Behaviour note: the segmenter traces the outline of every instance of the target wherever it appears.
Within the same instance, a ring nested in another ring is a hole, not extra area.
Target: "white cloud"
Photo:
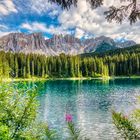
[[[11,33],[18,33],[22,32],[18,29],[19,30],[15,29],[12,29],[7,26],[4,24],[0,24],[0,37],[7,35]]]
[[[21,29],[22,28],[26,29],[30,31],[34,31],[47,32],[48,30],[45,24],[36,22],[30,24],[28,23],[24,23],[21,25]]]
[[[119,0],[115,0],[109,1],[111,0],[105,0],[104,4],[105,5],[101,7],[94,10],[90,7],[89,3],[86,2],[86,0],[79,0],[77,6],[77,8],[73,7],[69,10],[65,10],[58,16],[59,21],[64,28],[76,28],[76,33],[74,34],[78,37],[82,37],[81,36],[86,34],[86,32],[90,33],[96,36],[100,36],[103,35],[108,36],[113,38],[122,37],[133,40],[139,43],[140,43],[140,31],[139,33],[140,22],[138,22],[132,26],[130,25],[128,21],[125,21],[121,24],[115,23],[117,22],[108,23],[105,18],[104,13],[104,11],[106,11],[108,6],[110,6],[114,3],[118,6],[120,6],[120,4]],[[125,4],[127,3],[122,3]]]
[[[84,36],[84,31],[78,28],[76,28],[75,33],[75,37],[80,38]]]
[[[0,25],[0,37],[7,35],[11,33],[20,33],[22,31],[18,30],[13,30],[15,29],[11,30],[6,26],[4,25]],[[4,29],[1,28],[2,26],[3,28]]]
[[[61,8],[56,4],[48,2],[48,0],[30,0],[31,9],[33,12],[37,12],[36,13],[41,15],[44,14],[48,13],[49,15],[53,17],[54,16],[58,15],[61,10]]]
[[[64,27],[59,26],[61,27],[54,27],[53,25],[49,26],[45,26],[47,25],[43,23],[34,22],[32,23],[23,23],[20,27],[20,28],[28,30],[30,32],[44,32],[45,33],[46,32],[52,34],[69,34],[69,30],[68,32]]]
[[[8,28],[6,25],[0,24],[0,31],[7,30]]]
[[[8,15],[12,12],[17,13],[18,12],[15,5],[14,4],[12,0],[1,0],[0,3],[0,15]]]
[[[55,9],[51,11],[48,13],[49,16],[54,17],[59,15],[59,10]]]
[[[42,14],[46,14],[52,18],[58,16],[58,20],[60,24],[60,26],[55,27],[57,26],[51,25],[47,26],[45,23],[35,22],[31,23],[27,22],[22,24],[19,28],[23,28],[31,32],[46,32],[52,34],[70,34],[69,28],[70,29],[75,29],[75,33],[74,33],[76,37],[81,38],[83,37],[86,38],[94,36],[99,36],[103,35],[111,37],[115,39],[120,37],[133,40],[138,42],[139,44],[140,42],[140,31],[139,33],[140,22],[138,22],[132,26],[127,22],[126,21],[120,25],[114,22],[110,23],[107,22],[104,15],[104,11],[106,11],[108,7],[114,4],[115,2],[115,5],[120,6],[120,0],[105,0],[104,2],[104,6],[101,7],[93,10],[90,6],[86,1],[87,0],[78,0],[78,2],[77,7],[73,7],[72,6],[70,10],[61,10],[59,6],[53,3],[48,3],[48,0],[28,0],[29,2],[30,3],[26,5],[29,5],[31,12],[42,15]],[[7,15],[13,12],[17,13],[17,7],[14,5],[13,0],[0,0],[0,15]],[[3,25],[0,25],[0,30],[1,32],[5,32],[10,31],[5,29]],[[28,9],[27,12],[29,12]]]
[[[0,25],[0,37],[6,35],[10,33],[8,30],[10,29],[5,25],[1,24]]]

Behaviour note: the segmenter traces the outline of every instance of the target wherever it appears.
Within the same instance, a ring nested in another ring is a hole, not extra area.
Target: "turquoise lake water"
[[[109,80],[105,81],[99,80],[85,80],[81,81],[77,80],[78,81],[66,80],[56,80],[43,82],[39,82],[33,83],[38,86],[39,91],[39,95],[38,99],[40,103],[39,116],[41,120],[47,122],[51,128],[55,128],[58,132],[60,139],[66,139],[62,135],[67,137],[67,131],[65,119],[65,114],[68,113],[72,114],[74,123],[75,122],[76,126],[80,128],[82,133],[88,138],[92,140],[114,140],[116,136],[116,132],[112,123],[111,112],[112,110],[121,111],[128,114],[134,109],[136,105],[135,105],[137,98],[140,94],[140,79],[118,79],[114,80]]]

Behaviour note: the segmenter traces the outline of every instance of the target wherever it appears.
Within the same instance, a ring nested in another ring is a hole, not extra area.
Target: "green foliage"
[[[49,127],[45,124],[41,124],[41,123],[37,121],[36,116],[37,118],[37,114],[38,104],[36,98],[36,89],[34,88],[29,89],[25,87],[26,88],[21,88],[16,86],[13,84],[9,84],[9,85],[1,83],[0,88],[1,89],[0,92],[0,140],[46,140],[46,139],[50,140],[54,138],[54,132],[48,128]]]
[[[113,121],[118,131],[118,132],[121,136],[123,138],[126,140],[139,140],[140,138],[140,132],[133,123],[132,121],[131,121],[125,116],[120,113],[113,112],[112,115]]]
[[[46,125],[43,125],[43,128],[45,132],[46,139],[49,140],[53,140],[58,139],[56,131],[54,130],[48,129],[50,128]]]
[[[58,140],[59,138],[58,139],[57,134],[55,130],[53,130],[49,129],[48,125],[45,123],[34,122],[26,131],[22,136],[25,140]]]
[[[92,72],[92,77],[99,78],[97,77],[102,77],[102,75],[95,72]]]
[[[134,119],[135,121],[140,123],[140,109],[136,109],[133,114]]]
[[[26,93],[29,96],[24,95],[25,93],[25,92],[14,89],[14,92],[13,89],[10,87],[8,87],[8,90],[4,88],[4,89],[2,88],[0,95],[0,110],[1,114],[0,118],[0,122],[5,125],[8,126],[9,130],[9,134],[12,139],[17,138],[21,139],[20,138],[20,135],[23,133],[24,129],[30,125],[31,122],[35,120],[36,114],[36,103],[35,98],[36,96],[34,91],[27,90]]]
[[[74,123],[72,122],[68,122],[68,128],[70,136],[70,138],[68,139],[73,140],[80,140],[81,139],[80,134],[80,130],[76,129]]]
[[[83,135],[83,133],[81,136],[81,130],[75,127],[75,123],[74,125],[73,121],[69,121],[68,123],[67,121],[69,133],[69,137],[68,140],[90,140]]]
[[[10,140],[9,132],[9,128],[5,125],[4,126],[1,122],[0,124],[0,140]]]

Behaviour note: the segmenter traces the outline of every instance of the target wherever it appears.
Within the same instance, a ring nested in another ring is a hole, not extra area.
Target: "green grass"
[[[2,81],[7,82],[18,81],[16,82],[21,81],[43,81],[48,79],[45,78],[2,78]]]
[[[105,80],[114,79],[118,79],[133,78],[131,79],[135,78],[133,79],[137,78],[140,78],[140,76],[134,75],[130,76],[109,76],[95,77],[76,77],[62,78],[54,78],[56,77],[50,78],[43,78],[39,77],[27,78],[1,78],[1,81],[6,82],[10,82],[15,81],[13,82],[24,81],[39,81],[54,80],[87,80],[98,79]]]
[[[13,82],[24,81],[39,81],[54,80],[84,80],[99,79],[110,79],[110,77],[109,76],[105,76],[103,77],[72,77],[64,78],[66,77],[62,78],[55,78],[57,77],[49,78],[43,78],[39,77],[27,78],[1,78],[1,81],[6,82],[10,82],[15,81]]]

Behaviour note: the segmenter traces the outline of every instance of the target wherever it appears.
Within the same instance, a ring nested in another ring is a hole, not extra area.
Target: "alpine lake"
[[[140,94],[140,78],[134,79],[125,78],[123,79],[99,80],[52,80],[33,82],[26,82],[27,86],[31,87],[35,85],[38,90],[38,96],[37,98],[40,104],[38,114],[40,120],[48,123],[49,127],[57,130],[60,139],[64,140],[64,137],[68,137],[67,129],[67,125],[65,119],[65,114],[67,113],[72,114],[73,120],[77,128],[80,128],[81,132],[86,138],[90,138],[92,140],[114,140],[116,137],[116,132],[115,127],[112,121],[112,110],[118,111],[128,115],[133,111],[136,106],[137,99]],[[20,82],[17,83],[20,84]]]

